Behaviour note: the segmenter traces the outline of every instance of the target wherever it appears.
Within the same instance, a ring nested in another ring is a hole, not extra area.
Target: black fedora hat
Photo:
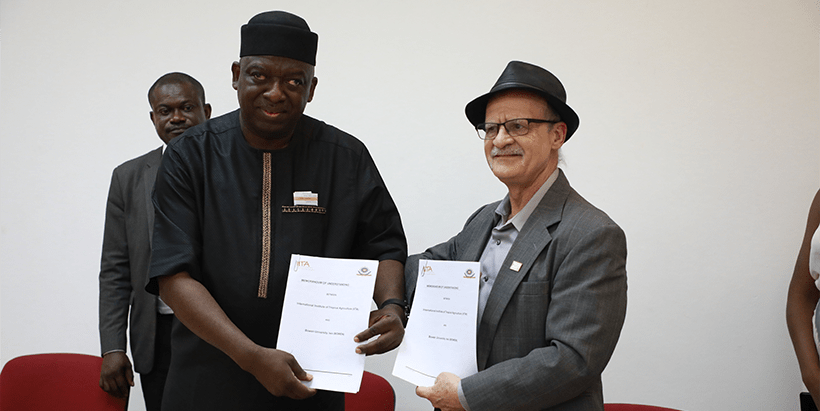
[[[474,126],[485,121],[486,106],[491,96],[501,91],[512,89],[522,89],[537,93],[546,99],[549,104],[567,126],[565,141],[571,137],[579,126],[579,117],[566,103],[566,92],[558,78],[548,71],[540,67],[528,63],[517,61],[510,61],[495,84],[490,91],[467,104],[465,111],[468,119]]]

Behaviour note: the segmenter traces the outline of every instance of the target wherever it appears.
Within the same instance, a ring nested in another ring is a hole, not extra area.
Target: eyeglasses
[[[550,123],[552,124],[560,122],[560,120],[548,120],[523,118],[509,120],[503,123],[493,123],[487,122],[476,125],[476,130],[480,139],[485,140],[492,140],[497,136],[501,126],[504,126],[508,134],[513,137],[525,135],[529,132],[529,123]]]

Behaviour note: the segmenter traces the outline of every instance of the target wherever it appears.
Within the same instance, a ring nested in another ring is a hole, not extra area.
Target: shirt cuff
[[[463,390],[461,381],[459,381],[458,386],[457,393],[458,391],[458,398],[461,405],[466,411],[471,411],[469,407],[465,396]]]
[[[124,353],[127,351],[120,349],[112,349],[114,350],[110,350],[102,354],[102,358],[103,357],[107,354],[115,352],[120,352]]]

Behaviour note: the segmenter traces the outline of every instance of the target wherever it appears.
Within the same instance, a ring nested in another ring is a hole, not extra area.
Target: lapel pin
[[[513,261],[512,265],[511,263],[510,269],[516,272],[517,272],[521,269],[522,265],[522,263],[517,261]]]

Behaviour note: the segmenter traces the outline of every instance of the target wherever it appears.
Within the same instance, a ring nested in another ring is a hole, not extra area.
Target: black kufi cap
[[[241,27],[241,42],[240,57],[251,56],[276,56],[289,58],[307,63],[314,66],[318,42],[318,34],[311,32],[305,20],[298,16],[284,11],[269,11],[258,14],[249,20],[249,22]]]
[[[551,107],[567,125],[566,142],[572,136],[579,126],[579,117],[566,103],[566,91],[558,78],[548,71],[538,66],[518,61],[510,61],[507,66],[495,84],[490,91],[467,104],[465,111],[468,119],[474,126],[485,121],[486,109],[487,104],[492,95],[505,90],[514,89],[520,89],[533,92],[545,98]]]

